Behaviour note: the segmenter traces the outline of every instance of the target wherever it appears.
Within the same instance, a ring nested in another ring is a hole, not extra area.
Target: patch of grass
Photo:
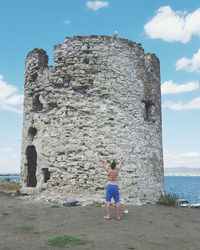
[[[32,226],[19,226],[21,227],[17,227],[16,230],[17,233],[28,233],[32,232],[33,228]]]
[[[87,241],[76,237],[65,235],[61,236],[57,236],[52,238],[48,240],[48,245],[56,247],[65,247],[66,245],[70,245],[74,246],[79,245],[86,245],[87,243]]]
[[[59,205],[51,205],[50,208],[61,208],[61,206]]]
[[[178,207],[179,206],[179,202],[178,197],[177,195],[170,194],[168,193],[164,193],[166,194],[162,194],[159,199],[158,201],[158,205],[159,204],[166,206]]]
[[[10,215],[10,214],[6,212],[3,212],[0,214],[5,215],[7,216],[8,215]]]
[[[17,191],[17,189],[18,191],[20,187],[20,183],[18,182],[13,181],[9,180],[10,181],[6,180],[2,180],[4,181],[0,181],[0,192],[3,193],[16,193]]]

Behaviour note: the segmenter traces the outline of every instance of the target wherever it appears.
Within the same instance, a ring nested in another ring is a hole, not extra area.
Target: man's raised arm
[[[100,165],[106,170],[107,170],[107,161],[104,160],[101,155],[99,151],[97,154],[97,159]]]
[[[122,159],[122,160],[119,161],[118,167],[118,171],[120,171],[124,162],[128,156],[128,153],[124,153],[124,155]]]

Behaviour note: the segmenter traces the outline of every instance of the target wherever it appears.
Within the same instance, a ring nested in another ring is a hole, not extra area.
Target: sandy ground
[[[45,204],[32,203],[30,200],[26,200],[14,197],[7,197],[1,194],[0,199],[0,249],[7,250],[29,250],[52,249],[108,250],[110,249],[121,250],[158,250],[172,249],[177,250],[200,250],[200,209],[182,208],[174,208],[155,205],[135,206],[123,207],[123,210],[128,209],[130,213],[122,215],[122,220],[118,221],[115,219],[114,206],[112,209],[112,219],[108,221],[103,219],[104,207],[65,207],[61,205]],[[63,248],[53,247],[47,244],[48,239],[62,235],[68,235],[77,237],[88,240],[87,244],[83,246],[67,246]],[[18,232],[17,228],[28,226],[32,227],[31,232]]]

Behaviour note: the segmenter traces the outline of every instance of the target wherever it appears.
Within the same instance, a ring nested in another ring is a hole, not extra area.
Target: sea
[[[164,179],[164,189],[166,193],[177,195],[179,199],[185,199],[191,204],[200,204],[200,176],[165,176]]]
[[[20,181],[20,176],[18,175],[0,175],[0,181],[4,180],[5,179],[9,179],[15,181]]]
[[[200,176],[165,176],[164,179],[164,188],[165,192],[170,194],[177,195],[179,199],[185,199],[190,203],[195,204],[200,203]],[[9,175],[7,176],[3,175],[5,176],[0,176],[0,181],[7,178],[9,178],[12,180],[17,181],[21,180],[19,175]]]

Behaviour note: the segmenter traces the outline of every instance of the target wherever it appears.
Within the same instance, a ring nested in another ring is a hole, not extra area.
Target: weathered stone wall
[[[140,45],[125,39],[103,36],[76,36],[71,38],[66,38],[63,44],[56,45],[54,57],[55,66],[48,66],[48,57],[43,49],[34,49],[27,55],[26,62],[25,89],[24,116],[22,151],[21,169],[22,173],[22,183],[25,191],[30,188],[42,191],[40,195],[44,198],[51,195],[68,197],[72,195],[77,197],[81,196],[91,198],[96,194],[103,197],[105,181],[105,173],[96,161],[96,153],[100,151],[105,154],[105,159],[111,160],[122,156],[123,151],[129,151],[129,156],[120,174],[120,181],[122,201],[137,204],[156,201],[162,192],[163,174],[162,142],[159,61],[154,54],[146,54]]]

